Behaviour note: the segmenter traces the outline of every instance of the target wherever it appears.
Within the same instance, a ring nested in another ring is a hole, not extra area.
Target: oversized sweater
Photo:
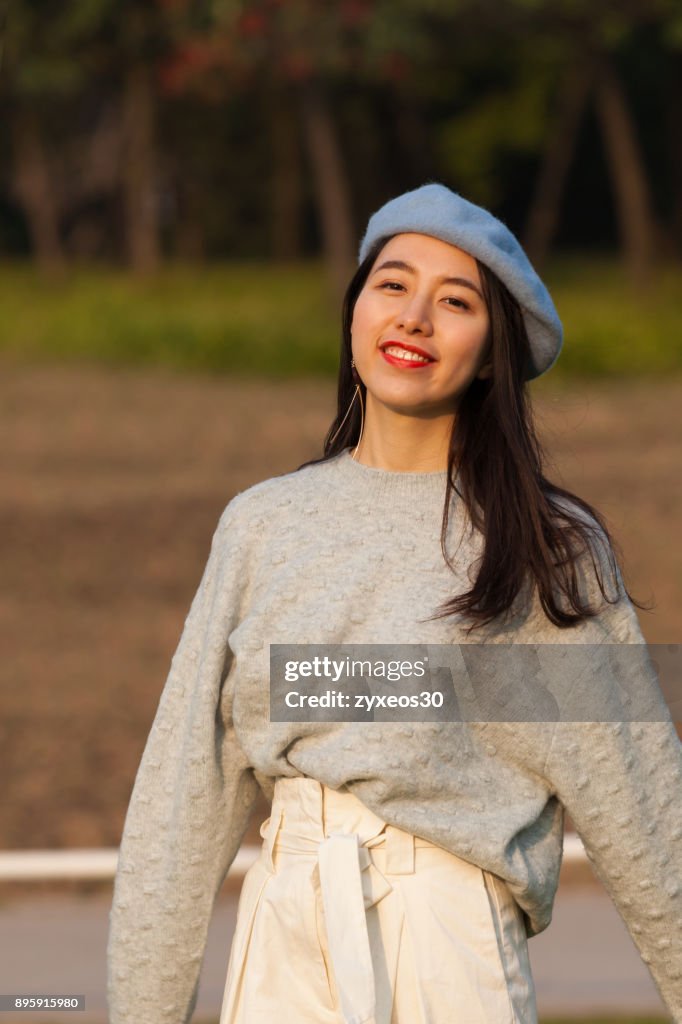
[[[647,721],[613,721],[607,713],[589,721],[270,721],[269,680],[271,644],[403,644],[456,645],[481,641],[457,615],[424,622],[444,601],[469,588],[482,543],[457,495],[453,496],[447,542],[456,571],[446,565],[440,543],[446,473],[401,473],[364,466],[346,450],[334,458],[251,486],[228,503],[217,526],[206,568],[189,612],[139,768],[125,824],[112,907],[109,946],[110,1024],[180,1024],[191,1019],[214,898],[243,838],[260,787],[270,798],[278,776],[309,776],[335,789],[346,787],[383,820],[421,836],[505,879],[522,912],[529,936],[549,925],[562,855],[564,807],[569,812],[590,859],[623,918],[674,1019],[682,1023],[682,750],[653,669],[642,668],[638,685],[655,711]],[[620,601],[603,604],[598,616],[566,631],[551,624],[534,595],[486,638],[486,643],[593,644],[643,644],[637,618],[618,577]],[[587,562],[580,569],[585,594],[600,597]],[[599,677],[592,697],[599,705]]]

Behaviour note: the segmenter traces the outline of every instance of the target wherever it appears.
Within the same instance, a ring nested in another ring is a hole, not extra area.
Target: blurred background
[[[439,180],[496,213],[516,232],[550,287],[565,326],[566,346],[556,369],[531,387],[551,476],[600,507],[614,532],[632,593],[651,607],[639,617],[649,642],[679,643],[682,578],[680,441],[682,420],[682,10],[676,0],[338,0],[333,4],[312,0],[4,0],[0,5],[0,418],[2,431],[0,743],[4,797],[0,807],[0,845],[6,850],[117,847],[134,774],[220,511],[236,492],[318,455],[334,414],[341,299],[369,213],[392,196],[430,180]],[[640,1003],[616,972],[608,992],[581,1007],[660,1010],[643,969]],[[58,893],[56,885],[0,884],[0,938],[3,908]],[[566,883],[574,906],[603,907],[590,872]],[[110,898],[106,884],[69,886],[69,896]],[[618,961],[625,977],[639,966],[633,948]]]

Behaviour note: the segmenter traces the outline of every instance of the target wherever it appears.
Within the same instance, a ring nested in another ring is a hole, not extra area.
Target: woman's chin
[[[450,396],[444,398],[428,396],[413,390],[408,394],[401,389],[400,393],[386,391],[370,393],[368,388],[368,403],[374,406],[377,412],[381,409],[397,415],[430,418],[443,415],[454,414],[456,407],[454,398]]]

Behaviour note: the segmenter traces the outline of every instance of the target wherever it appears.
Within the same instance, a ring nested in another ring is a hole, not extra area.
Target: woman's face
[[[475,377],[489,376],[488,349],[489,319],[476,262],[473,257],[453,245],[423,234],[405,233],[392,237],[378,255],[355,305],[352,323],[352,350],[356,368],[369,393],[377,400],[396,410],[436,414],[455,410],[460,397]]]

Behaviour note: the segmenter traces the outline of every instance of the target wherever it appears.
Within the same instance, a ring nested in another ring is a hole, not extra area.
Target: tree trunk
[[[633,284],[640,286],[646,284],[650,277],[654,252],[654,229],[645,167],[636,137],[635,127],[627,103],[625,93],[609,57],[604,55],[600,62],[597,89],[597,105],[612,181],[626,264]]]
[[[65,261],[59,230],[59,217],[46,154],[35,115],[29,110],[19,110],[12,121],[14,160],[13,183],[15,192],[26,214],[34,256],[41,271],[51,276],[57,275],[63,270]]]
[[[203,193],[202,187],[190,178],[188,169],[185,169],[178,187],[178,209],[175,234],[175,257],[183,263],[202,263],[206,256],[206,239],[204,226]]]
[[[127,73],[125,95],[125,151],[123,172],[126,236],[131,265],[136,273],[145,274],[156,270],[160,262],[160,249],[158,215],[156,196],[156,158],[154,133],[155,111],[155,100],[153,84],[150,71],[144,64],[132,64]]]
[[[561,204],[569,168],[575,152],[580,124],[593,79],[593,69],[584,63],[575,61],[567,68],[561,87],[556,113],[549,131],[526,227],[524,245],[533,264],[540,270],[546,262],[559,220]]]
[[[394,86],[389,93],[389,107],[386,113],[393,125],[400,148],[400,163],[408,169],[406,175],[398,170],[399,177],[394,181],[394,187],[406,190],[412,187],[414,181],[426,181],[433,177],[436,164],[433,151],[433,132],[429,130],[427,119],[418,99],[411,88]]]
[[[312,167],[313,179],[322,232],[324,251],[332,284],[337,296],[342,296],[353,268],[354,245],[349,190],[331,115],[319,83],[312,81],[302,87],[301,96],[302,116],[307,146]]]
[[[270,100],[269,120],[272,133],[272,175],[271,179],[272,219],[271,249],[273,258],[277,260],[297,260],[301,254],[302,172],[296,119],[289,94],[278,90],[272,93]]]
[[[672,70],[670,86],[668,93],[667,125],[668,145],[673,186],[671,226],[671,249],[678,259],[682,256],[682,52],[678,51],[671,54]]]

